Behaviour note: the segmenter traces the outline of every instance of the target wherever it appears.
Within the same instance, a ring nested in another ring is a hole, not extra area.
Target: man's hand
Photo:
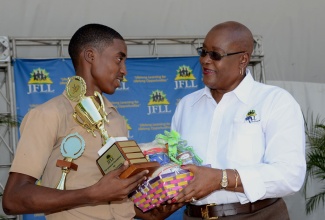
[[[182,166],[182,169],[184,169],[188,170],[193,173],[194,177],[189,183],[177,196],[172,199],[173,200],[168,202],[173,203],[178,203],[191,202],[194,200],[192,199],[197,200],[208,195],[214,191],[218,189],[218,183],[219,183],[221,179],[221,175],[220,170],[215,169],[203,166],[197,166],[190,164],[188,165]]]
[[[108,173],[96,184],[92,186],[93,196],[98,202],[111,201],[118,201],[127,198],[129,194],[137,188],[146,178],[145,176],[150,171],[145,170],[126,179],[122,179],[119,177],[129,166],[126,160],[124,165],[117,169]]]

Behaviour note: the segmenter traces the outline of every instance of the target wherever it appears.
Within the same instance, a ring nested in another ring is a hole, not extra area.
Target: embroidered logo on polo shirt
[[[261,120],[256,119],[256,115],[257,115],[255,111],[256,110],[251,110],[246,114],[245,121],[246,121],[250,122],[248,123],[257,122]]]

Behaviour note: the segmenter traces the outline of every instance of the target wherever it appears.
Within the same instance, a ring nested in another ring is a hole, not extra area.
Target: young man
[[[218,219],[240,220],[244,219],[257,220],[265,219],[272,220],[285,220],[289,219],[288,211],[282,197],[298,191],[303,184],[306,170],[304,121],[299,105],[288,92],[280,88],[255,82],[247,67],[253,51],[253,35],[247,27],[237,22],[229,21],[214,26],[206,36],[202,48],[198,48],[203,72],[203,80],[206,86],[202,89],[186,96],[179,102],[172,121],[172,128],[180,134],[203,160],[205,164],[210,164],[212,168],[189,165],[182,167],[189,170],[194,174],[194,178],[190,183],[172,202],[190,202],[184,215],[185,220],[203,219]]]
[[[128,168],[127,164],[103,176],[96,164],[97,152],[102,146],[102,140],[99,132],[95,137],[73,119],[74,108],[79,102],[72,100],[66,92],[33,109],[25,117],[21,126],[21,135],[5,189],[3,197],[3,209],[8,214],[45,213],[47,219],[67,219],[71,220],[90,219],[131,219],[136,215],[144,219],[163,219],[179,207],[175,205],[162,206],[147,213],[142,213],[128,198],[128,194],[144,181],[147,170],[141,172],[127,179],[120,179],[119,175]],[[88,24],[78,29],[71,39],[69,46],[69,52],[77,75],[85,81],[85,96],[94,96],[94,92],[113,94],[127,73],[125,62],[127,55],[127,47],[122,36],[114,30],[106,26],[98,24]],[[71,170],[66,177],[66,190],[55,189],[62,175],[61,168],[56,166],[57,161],[65,159],[60,147],[67,140],[66,138],[76,134],[79,139],[85,143],[84,151],[81,156],[72,161],[79,166],[77,170]],[[123,118],[107,99],[103,97],[105,109],[109,123],[105,123],[105,128],[110,136],[127,136],[126,124]],[[41,179],[41,186],[35,184],[37,179]]]

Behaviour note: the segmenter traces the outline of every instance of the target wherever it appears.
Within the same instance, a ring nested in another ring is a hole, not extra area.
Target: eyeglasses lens
[[[208,51],[202,48],[198,48],[198,50],[197,50],[199,55],[202,57],[205,57],[208,53],[210,57],[213,60],[221,60],[222,56],[218,52],[212,51]]]

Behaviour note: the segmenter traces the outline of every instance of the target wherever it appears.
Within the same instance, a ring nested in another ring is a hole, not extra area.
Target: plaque
[[[134,140],[126,140],[124,141],[113,141],[113,143],[107,150],[103,152],[99,151],[101,155],[96,161],[99,168],[102,174],[104,175],[111,171],[116,169],[123,165],[126,160],[128,161],[130,165],[120,176],[120,178],[127,178],[140,172],[144,170],[148,170],[150,172],[146,175],[149,177],[154,171],[160,167],[160,164],[157,162],[149,162],[146,158],[142,152],[140,148]],[[112,143],[107,143],[110,144]]]

